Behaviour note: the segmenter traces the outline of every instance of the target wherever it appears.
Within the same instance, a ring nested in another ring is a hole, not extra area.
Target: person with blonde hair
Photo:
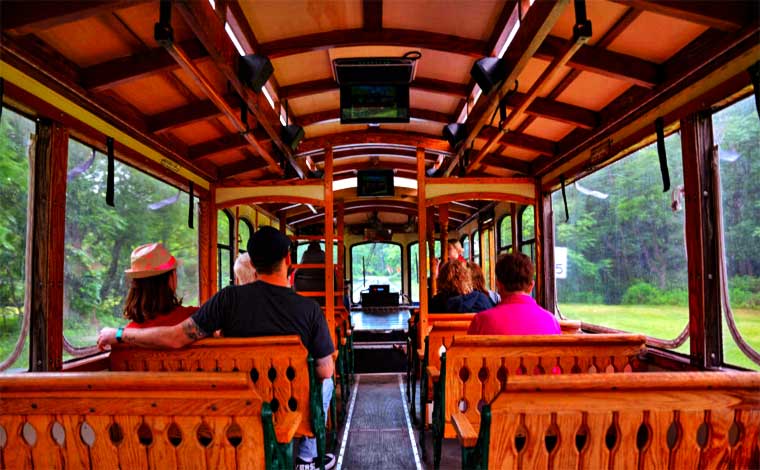
[[[130,268],[126,270],[125,274],[129,280],[130,286],[124,304],[123,316],[130,321],[127,328],[144,328],[156,326],[170,326],[180,323],[198,310],[198,307],[184,307],[176,296],[177,280],[177,261],[161,243],[152,243],[139,246],[132,251]]]
[[[236,285],[242,285],[255,282],[257,278],[255,269],[252,264],[248,253],[241,253],[235,261],[233,269],[235,276],[235,281]]]
[[[430,301],[429,312],[434,313],[461,313],[478,312],[493,307],[493,302],[481,292],[473,289],[470,272],[465,263],[455,260],[444,262],[440,267],[437,280],[438,292]]]

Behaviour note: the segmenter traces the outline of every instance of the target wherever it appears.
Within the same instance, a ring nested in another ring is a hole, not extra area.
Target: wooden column
[[[494,220],[492,225],[490,229],[488,229],[489,235],[489,275],[490,285],[486,287],[491,289],[496,290],[495,277],[495,265],[498,258],[497,250],[496,235],[498,228],[496,220]]]
[[[511,215],[512,213],[511,222],[512,244],[512,253],[518,252],[518,234],[519,236],[518,227],[518,223],[517,219],[518,215],[518,205],[514,203],[510,204]]]
[[[329,329],[333,338],[334,344],[337,339],[335,336],[335,304],[333,256],[334,230],[333,211],[333,152],[332,147],[327,145],[324,163],[324,221],[325,251],[325,312]]]
[[[340,276],[338,283],[339,291],[342,299],[345,287],[345,253],[344,234],[345,230],[344,215],[345,207],[343,201],[335,202],[335,215],[337,222],[336,232],[338,247],[337,251],[338,257],[336,264],[338,268],[337,272]]]
[[[287,218],[285,213],[284,212],[280,214],[278,218],[279,222],[279,231],[285,234],[287,229]]]
[[[434,214],[434,207],[427,207],[426,213],[427,223],[427,234],[426,236],[430,275],[430,285],[431,295],[435,295],[437,291],[437,272],[433,269],[436,262],[435,251],[434,223],[435,219]]]
[[[556,300],[554,272],[554,238],[553,213],[550,193],[540,192],[540,185],[537,181],[537,194],[536,215],[536,275],[537,289],[536,296],[538,303],[551,313],[556,311]]]
[[[216,247],[217,243],[217,212],[215,202],[215,187],[211,185],[206,197],[200,200],[199,214],[200,224],[198,233],[199,241],[199,299],[200,303],[207,301],[216,291],[217,264],[216,259],[217,251]]]
[[[30,301],[30,371],[60,371],[62,367],[63,345],[63,299],[66,184],[69,132],[61,124],[44,119],[37,126],[35,150],[30,163],[30,181],[27,238],[31,243],[27,260],[27,289]]]
[[[424,148],[418,148],[416,152],[417,166],[418,202],[418,210],[419,218],[418,223],[419,255],[419,264],[418,269],[420,322],[418,330],[418,344],[423,344],[424,339],[428,324],[427,316],[428,312],[427,265],[428,265],[426,245],[427,245],[427,227],[428,223],[427,219],[425,181],[425,153]]]
[[[438,209],[439,213],[440,236],[441,246],[441,262],[445,262],[448,261],[448,204],[444,203],[439,205]]]
[[[233,257],[235,261],[239,254],[239,236],[240,214],[240,210],[239,206],[236,206],[235,209],[234,223],[233,234]]]
[[[691,360],[693,365],[706,368],[719,367],[723,362],[721,314],[718,273],[718,242],[715,223],[717,215],[716,208],[719,203],[715,182],[718,176],[717,153],[713,151],[713,138],[711,115],[690,115],[681,121],[682,154],[684,173],[685,226],[688,269],[689,308],[690,317],[689,322]]]

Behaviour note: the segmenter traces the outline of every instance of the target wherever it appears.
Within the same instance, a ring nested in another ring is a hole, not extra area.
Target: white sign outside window
[[[567,247],[559,247],[555,246],[554,249],[555,273],[555,279],[567,279]]]

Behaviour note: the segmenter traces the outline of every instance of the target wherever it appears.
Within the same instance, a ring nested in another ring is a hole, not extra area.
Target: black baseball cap
[[[258,265],[271,265],[285,258],[288,254],[291,243],[290,239],[278,230],[269,226],[265,226],[254,233],[250,238],[247,244],[248,252],[252,263],[255,267]]]

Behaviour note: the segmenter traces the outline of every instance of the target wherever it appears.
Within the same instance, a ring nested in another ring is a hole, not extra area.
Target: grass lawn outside
[[[566,318],[642,334],[667,340],[675,338],[688,323],[688,307],[670,306],[601,305],[587,304],[560,304],[560,310]],[[744,309],[736,309],[734,312],[735,320],[744,340],[756,350],[760,351],[760,310]],[[724,362],[754,370],[760,370],[760,365],[753,363],[738,347],[733,340],[724,320],[722,330],[724,354]],[[689,350],[689,340],[675,351],[688,354]]]

